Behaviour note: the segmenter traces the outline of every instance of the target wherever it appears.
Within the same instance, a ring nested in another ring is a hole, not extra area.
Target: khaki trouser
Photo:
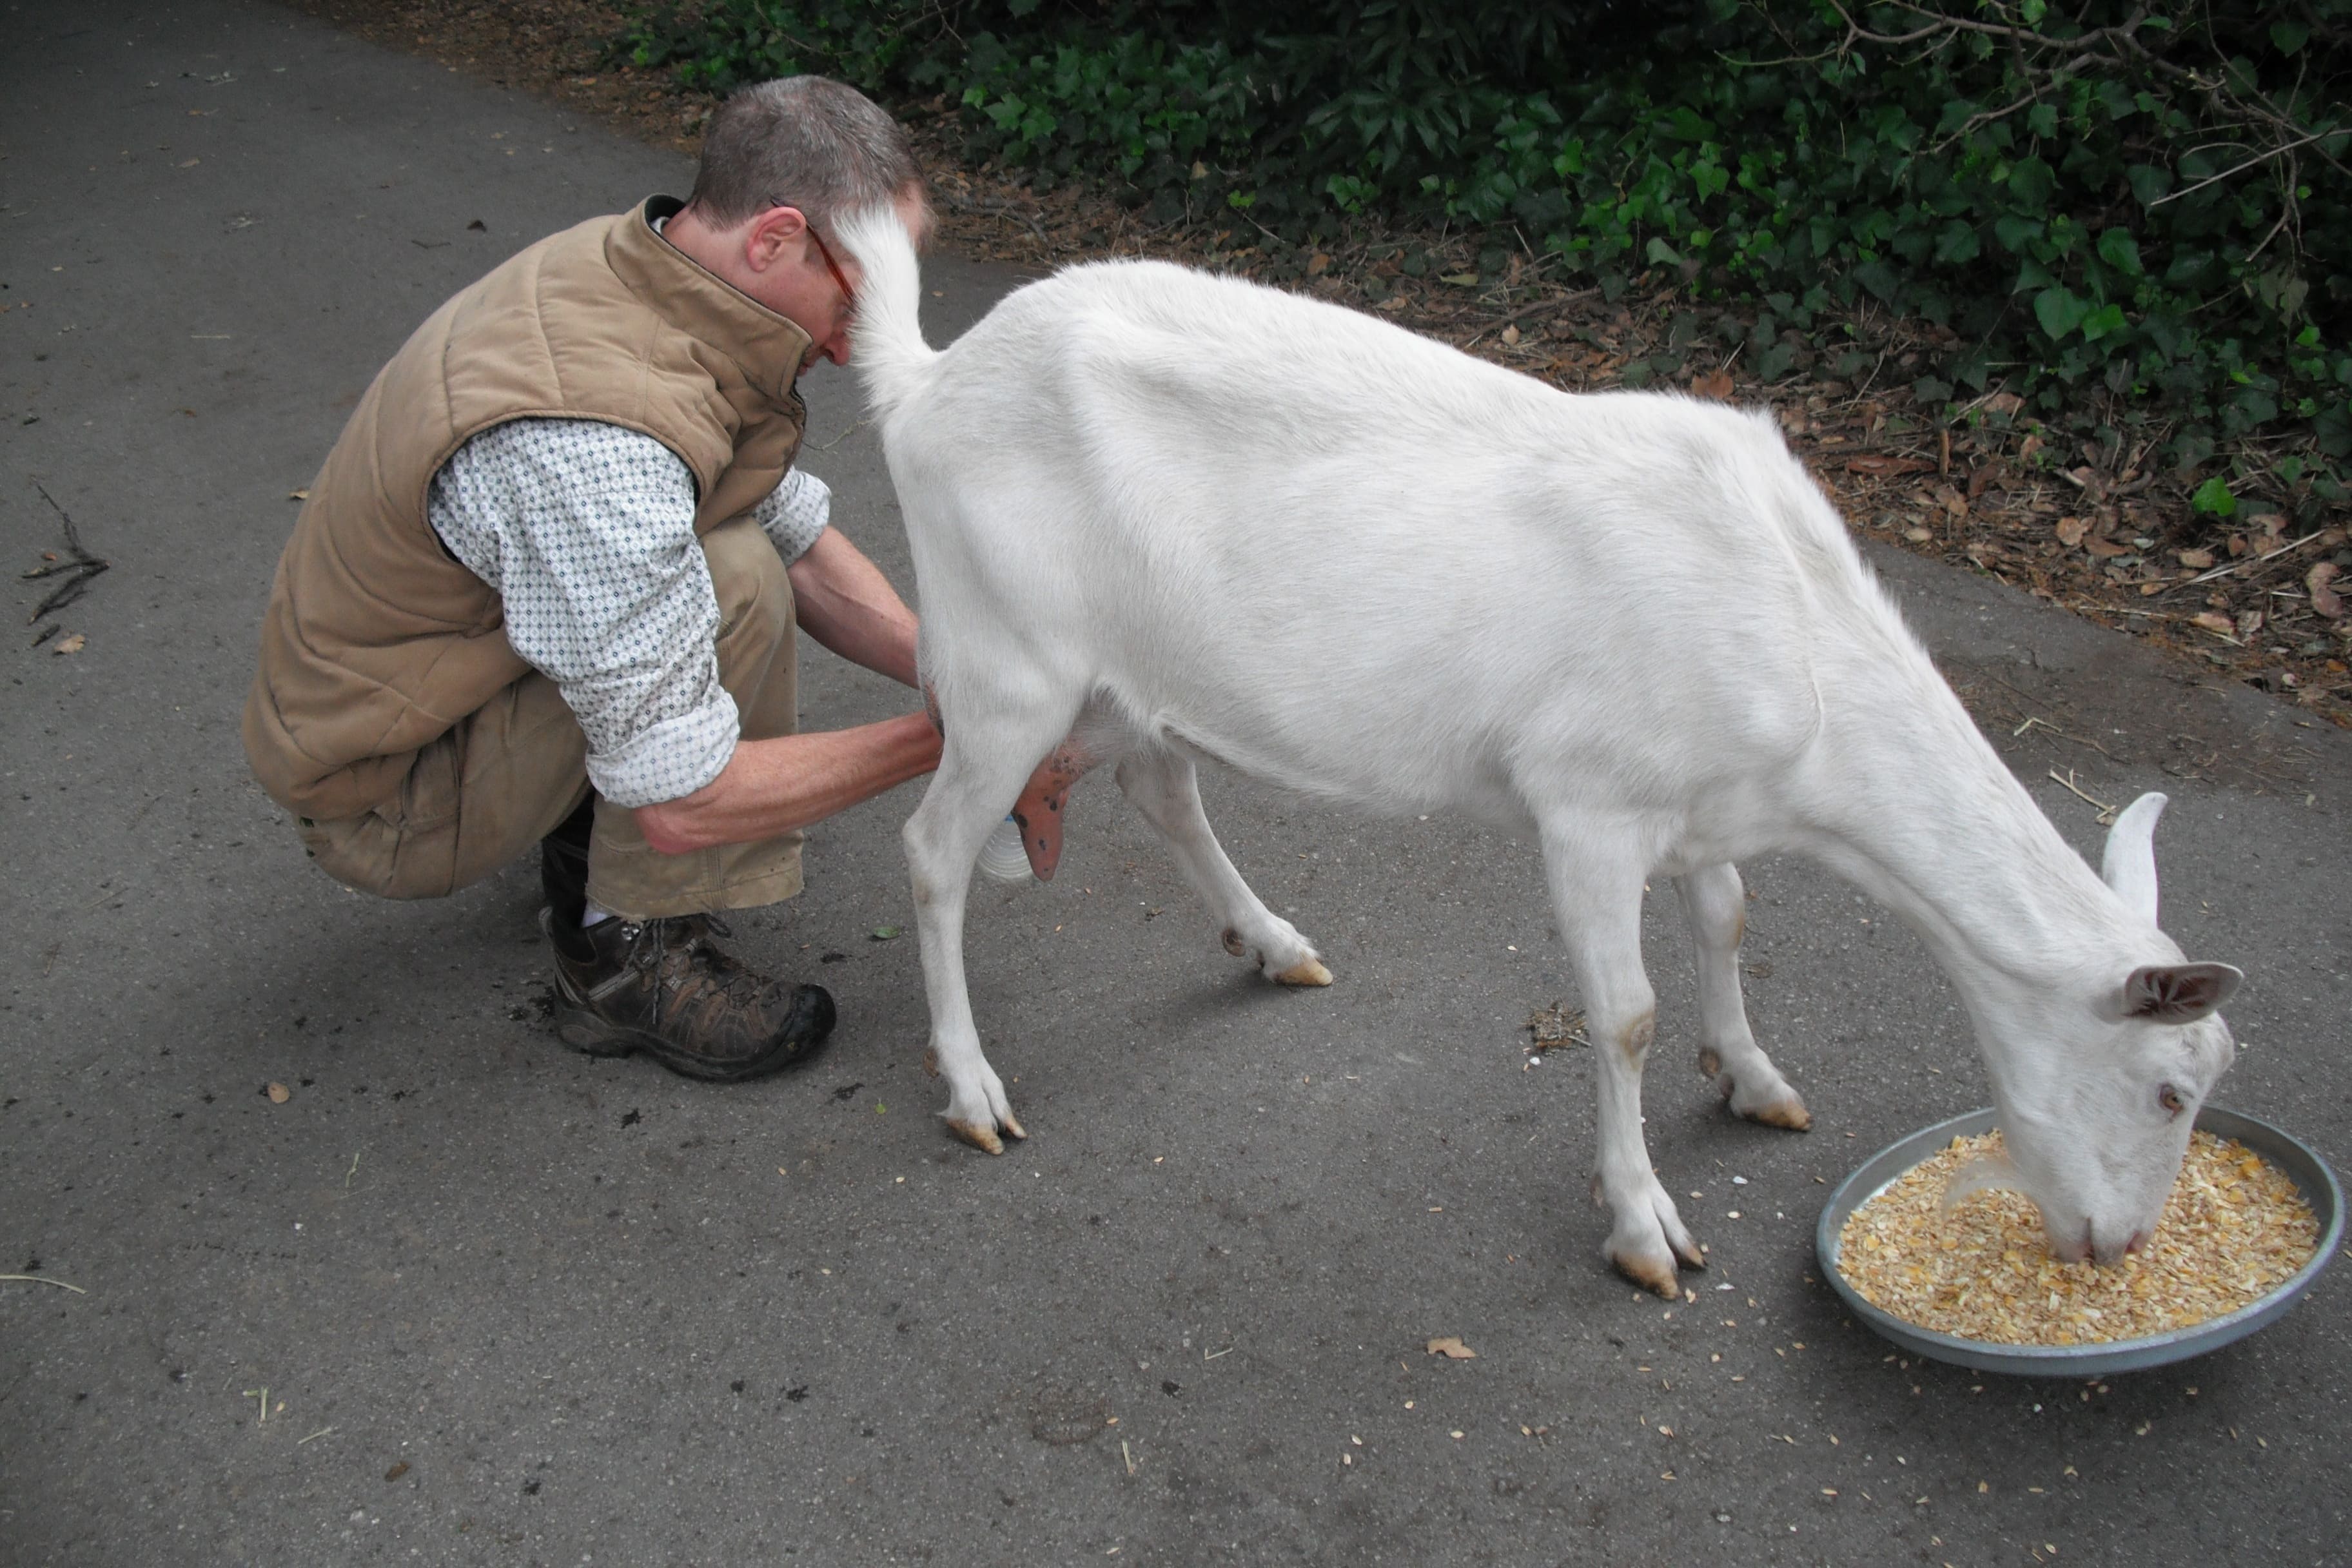
[[[483,879],[528,850],[566,819],[588,795],[585,737],[553,681],[533,672],[501,690],[490,702],[420,751],[397,795],[361,817],[327,822],[298,818],[298,830],[322,868],[355,890],[397,899],[442,897]],[[764,841],[665,856],[646,845],[630,810],[598,800],[589,860],[588,898],[616,915],[648,918],[768,905],[802,890],[801,832]],[[744,515],[712,528],[701,541],[721,614],[715,651],[721,682],[738,704],[743,739],[763,739],[796,732],[795,606],[784,564],[757,523]]]

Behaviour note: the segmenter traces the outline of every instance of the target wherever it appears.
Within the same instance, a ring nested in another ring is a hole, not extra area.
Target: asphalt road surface
[[[13,1564],[1748,1563],[2343,1563],[2351,1325],[2339,1277],[2273,1328],[2195,1363],[2088,1384],[2009,1380],[1902,1360],[1841,1313],[1809,1246],[1826,1186],[1885,1142],[1989,1099],[1955,995],[1903,927],[1808,865],[1753,864],[1749,997],[1760,1037],[1816,1114],[1808,1136],[1730,1121],[1693,1070],[1687,950],[1670,889],[1650,910],[1662,1035],[1648,1092],[1652,1154],[1714,1261],[1673,1310],[1610,1275],[1589,1198],[1591,1067],[1572,1048],[1525,1067],[1527,1015],[1570,993],[1531,846],[1449,822],[1374,823],[1210,774],[1209,812],[1244,874],[1320,943],[1339,978],[1328,992],[1281,993],[1226,957],[1149,831],[1102,782],[1081,790],[1057,882],[979,898],[969,932],[975,1008],[1032,1140],[996,1160],[956,1144],[936,1121],[910,910],[897,836],[918,784],[814,831],[803,898],[737,924],[752,960],[833,987],[844,1023],[821,1063],[781,1080],[719,1089],[562,1050],[535,1015],[546,972],[530,865],[437,904],[369,901],[320,876],[247,772],[236,733],[268,577],[304,487],[371,374],[437,301],[542,233],[688,183],[683,161],[260,3],[15,5],[0,57],[0,515],[14,612],[0,698],[0,1561]],[[2175,797],[2158,840],[2168,923],[2190,951],[2250,973],[2231,1019],[2247,1050],[2216,1097],[2347,1157],[2351,738],[1965,574],[1886,559],[1917,626],[2065,836],[2096,856],[2095,810],[2045,774],[2109,803],[2159,786]],[[847,377],[815,374],[807,465],[836,487],[838,522],[912,594],[892,498]],[[44,489],[111,567],[35,647],[33,568],[64,536]],[[808,649],[803,722],[828,728],[908,709],[907,693]],[[930,269],[934,339],[961,331],[1015,279],[944,256]]]

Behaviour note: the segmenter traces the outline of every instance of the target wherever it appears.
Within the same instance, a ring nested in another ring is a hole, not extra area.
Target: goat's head
[[[2217,1010],[2237,990],[2243,974],[2228,964],[2184,962],[2177,946],[2156,929],[2158,900],[2152,836],[2167,797],[2149,793],[2131,805],[2111,828],[2101,868],[2105,881],[2134,916],[2144,917],[2147,961],[2085,977],[2085,984],[2037,999],[2038,1026],[1991,1068],[2011,1169],[2000,1175],[2040,1206],[2052,1251],[2066,1260],[2116,1261],[2151,1236],[2182,1163],[2198,1109],[2234,1058],[2235,1043]]]

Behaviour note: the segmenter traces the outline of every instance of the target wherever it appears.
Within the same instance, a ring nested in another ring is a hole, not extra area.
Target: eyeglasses
[[[816,227],[812,223],[806,232],[818,249],[821,257],[844,297],[845,303],[853,313],[856,308],[856,294]]]

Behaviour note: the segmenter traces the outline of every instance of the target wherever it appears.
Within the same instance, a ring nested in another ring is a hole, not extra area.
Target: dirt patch
[[[933,174],[943,242],[964,252],[1041,269],[1093,257],[1149,255],[1229,271],[1357,307],[1573,392],[1645,383],[1775,409],[1790,441],[1859,532],[1998,578],[2080,616],[2173,649],[2212,679],[2245,683],[2352,729],[2352,552],[2341,516],[2293,525],[2282,511],[2252,507],[2226,530],[2193,514],[2185,485],[2155,470],[2149,446],[2091,447],[2035,428],[2005,394],[1979,399],[1956,424],[1914,404],[1908,384],[1941,329],[1887,318],[1866,303],[1849,321],[1822,324],[1813,339],[1863,347],[1800,359],[1810,368],[1767,384],[1744,372],[1743,313],[1696,307],[1661,288],[1611,300],[1546,279],[1526,253],[1509,257],[1454,234],[1363,227],[1325,250],[1301,251],[1242,221],[1156,225],[1093,191],[1027,189],[1025,176],[967,156],[955,113],[938,100],[900,108]],[[617,6],[582,0],[290,0],[297,7],[373,41],[550,100],[655,144],[692,153],[711,100],[618,60],[609,45],[624,25]]]

